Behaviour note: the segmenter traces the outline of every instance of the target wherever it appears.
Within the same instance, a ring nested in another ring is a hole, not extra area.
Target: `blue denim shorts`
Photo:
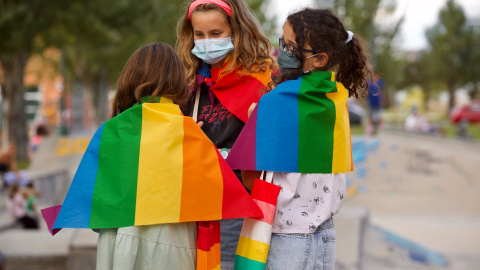
[[[291,270],[293,269],[298,270],[302,269],[334,270],[335,264],[335,241],[336,237],[333,220],[334,219],[330,218],[317,228],[315,232],[311,234],[283,234],[273,233],[271,239],[270,247],[266,267],[267,270]]]

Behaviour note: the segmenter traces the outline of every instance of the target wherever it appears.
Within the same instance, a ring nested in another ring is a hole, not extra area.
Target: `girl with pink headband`
[[[187,78],[191,90],[189,102],[183,110],[184,114],[192,116],[201,126],[203,131],[222,153],[225,157],[240,133],[248,117],[248,110],[252,103],[257,103],[261,95],[270,89],[273,60],[270,55],[271,46],[269,41],[262,31],[256,18],[250,11],[243,0],[197,0],[188,2],[184,16],[179,21],[178,36],[176,48],[186,68]],[[233,219],[221,221],[221,266],[223,270],[233,269],[236,247],[244,219]],[[236,171],[237,176],[241,182],[241,171]]]

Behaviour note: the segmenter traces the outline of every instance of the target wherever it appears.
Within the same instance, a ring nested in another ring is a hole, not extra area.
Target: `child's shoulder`
[[[298,77],[294,79],[290,79],[282,82],[278,84],[275,88],[277,90],[296,89],[300,87],[301,86],[302,78],[301,76]]]

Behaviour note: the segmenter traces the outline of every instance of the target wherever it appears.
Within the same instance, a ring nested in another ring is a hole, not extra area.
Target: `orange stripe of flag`
[[[222,209],[223,187],[222,176],[216,152],[211,149],[213,145],[210,141],[206,142],[208,138],[204,136],[197,124],[190,118],[184,118],[184,126],[183,157],[183,164],[188,164],[189,166],[183,168],[183,174],[182,199],[180,213],[180,222],[203,220],[210,220],[220,219],[222,215]],[[204,168],[213,168],[204,174],[199,174],[200,171],[205,171]],[[196,153],[204,153],[201,155],[196,155]],[[198,209],[193,212],[192,209]],[[209,182],[209,185],[204,184]]]

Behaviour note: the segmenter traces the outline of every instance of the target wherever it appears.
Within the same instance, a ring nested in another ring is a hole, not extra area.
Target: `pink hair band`
[[[221,8],[230,16],[231,16],[232,11],[230,6],[226,3],[220,0],[198,0],[193,2],[192,2],[189,8],[188,15],[188,19],[191,20],[191,15],[194,9],[199,6],[205,4],[209,3],[214,4]]]

